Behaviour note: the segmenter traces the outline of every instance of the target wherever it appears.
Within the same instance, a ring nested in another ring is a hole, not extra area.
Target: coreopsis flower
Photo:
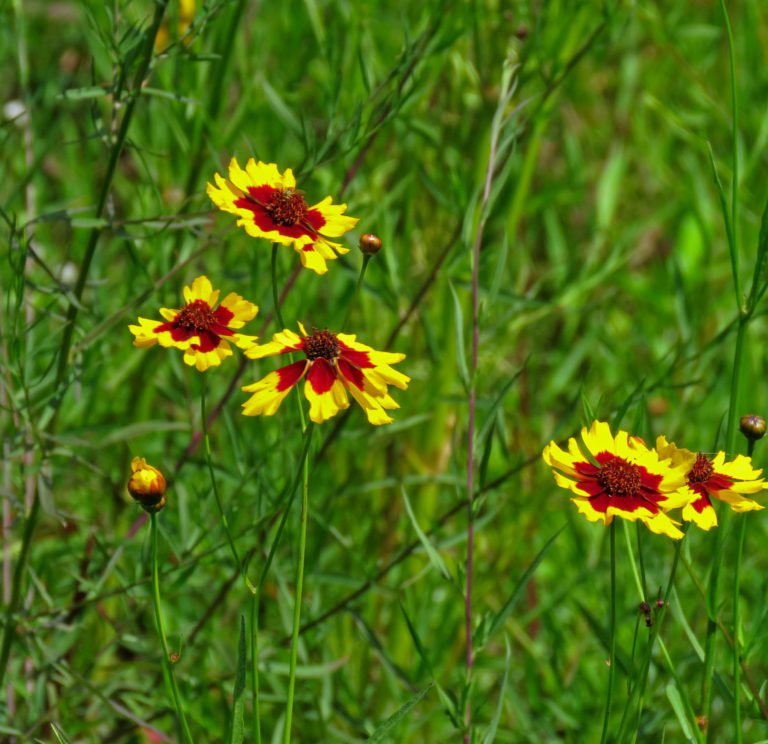
[[[292,245],[299,254],[303,266],[321,274],[327,271],[326,261],[348,252],[346,248],[327,239],[341,236],[357,224],[358,219],[344,215],[347,204],[333,204],[330,195],[313,206],[308,206],[303,192],[296,189],[296,182],[290,167],[282,175],[274,163],[257,162],[251,157],[244,168],[240,168],[236,159],[231,158],[227,180],[216,172],[214,178],[216,185],[207,183],[207,193],[218,208],[238,216],[237,225],[242,226],[249,235],[287,246]]]
[[[378,425],[394,421],[385,411],[400,408],[388,392],[389,384],[405,390],[410,378],[389,366],[405,358],[405,354],[377,351],[356,341],[357,336],[314,329],[309,335],[299,322],[300,335],[286,329],[274,335],[271,342],[251,347],[244,353],[252,359],[295,352],[303,354],[304,358],[270,373],[262,379],[241,389],[254,394],[243,406],[245,416],[273,415],[287,394],[302,378],[306,378],[303,392],[310,403],[309,417],[313,422],[320,423],[334,416],[341,410],[349,407],[348,392],[362,406],[370,423]]]
[[[656,451],[649,449],[642,439],[622,431],[613,436],[607,423],[594,421],[590,429],[582,428],[581,435],[587,454],[586,456],[575,439],[569,438],[568,453],[552,441],[543,451],[543,459],[551,467],[557,484],[573,492],[576,497],[571,499],[589,521],[610,524],[615,516],[632,521],[641,520],[651,531],[677,539],[684,535],[665,512],[685,504],[687,498],[681,491],[685,485],[686,465],[673,466],[668,460],[662,460]]]
[[[178,37],[183,39],[185,44],[190,43],[191,39],[184,39],[184,34],[190,26],[195,14],[195,0],[179,0],[178,19]],[[169,23],[166,18],[158,30],[154,43],[156,51],[160,52],[164,50],[170,40],[169,29]]]
[[[131,467],[132,473],[128,482],[127,488],[132,497],[148,512],[157,512],[165,506],[166,501],[165,497],[166,483],[163,474],[156,468],[147,464],[145,458],[136,457],[132,460]]]
[[[725,462],[725,452],[719,451],[712,460],[701,452],[696,454],[666,441],[665,436],[659,436],[656,442],[656,448],[660,457],[669,459],[673,465],[682,465],[685,469],[687,499],[682,511],[682,519],[695,523],[701,529],[708,530],[717,525],[717,517],[712,501],[712,497],[727,504],[737,513],[765,508],[743,494],[755,494],[768,487],[761,476],[762,470],[756,470],[752,467],[751,458],[740,455],[730,462]]]
[[[167,322],[138,318],[139,325],[132,325],[128,328],[135,337],[133,345],[144,349],[157,343],[164,347],[174,347],[184,351],[184,362],[202,372],[212,366],[216,366],[233,353],[229,341],[244,350],[250,348],[256,341],[257,337],[237,332],[257,315],[258,307],[234,292],[227,295],[217,309],[216,304],[221,290],[214,290],[210,281],[206,276],[198,276],[190,286],[184,288],[183,293],[186,304],[179,309],[160,308],[159,312]]]

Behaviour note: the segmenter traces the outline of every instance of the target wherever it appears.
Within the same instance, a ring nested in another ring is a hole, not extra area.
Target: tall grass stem
[[[152,587],[156,624],[163,651],[163,663],[168,673],[172,691],[172,700],[181,726],[185,741],[189,744],[194,744],[186,718],[175,674],[174,665],[170,656],[165,630],[161,603],[158,566],[158,534],[157,513],[150,513],[150,521],[152,548]]]
[[[610,603],[609,626],[609,666],[604,719],[601,737],[601,744],[607,741],[615,671],[616,625],[616,560],[615,537],[615,518],[609,527],[610,539]]]

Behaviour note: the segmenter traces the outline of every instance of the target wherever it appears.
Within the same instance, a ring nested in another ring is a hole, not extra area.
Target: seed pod
[[[362,253],[367,256],[373,256],[382,248],[382,242],[380,238],[373,234],[363,234],[359,240],[359,247]]]
[[[752,414],[741,416],[740,423],[740,431],[747,439],[755,441],[760,439],[766,434],[766,420],[759,416]]]
[[[128,490],[132,497],[148,512],[157,512],[165,506],[166,501],[165,497],[166,483],[163,474],[156,468],[147,464],[145,458],[135,457],[131,464],[132,473],[128,482]]]

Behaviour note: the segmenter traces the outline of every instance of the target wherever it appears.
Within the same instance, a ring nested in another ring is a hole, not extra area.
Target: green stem
[[[258,593],[251,593],[251,648],[252,670],[252,683],[251,687],[253,706],[253,739],[256,744],[261,744],[259,697],[258,647],[258,623],[259,603],[260,597]]]
[[[188,744],[194,744],[186,719],[175,675],[174,667],[170,657],[164,626],[161,604],[158,571],[158,534],[157,517],[156,513],[150,513],[150,520],[152,547],[152,582],[155,617],[163,651],[163,662],[168,674],[171,685],[173,701],[185,739]]]
[[[281,312],[277,281],[277,258],[278,244],[273,244],[272,248],[271,265],[272,292],[273,294],[273,311],[278,327],[278,332],[282,332],[285,328],[285,326]]]
[[[247,575],[245,565],[241,562],[228,522],[218,489],[212,462],[212,456],[207,424],[206,396],[207,392],[207,378],[203,376],[201,388],[201,418],[206,460],[211,482],[223,529],[238,570],[241,574],[246,588],[251,596],[251,644],[252,666],[252,692],[254,719],[254,742],[260,744],[261,740],[260,728],[258,665],[258,592]]]
[[[639,680],[634,684],[626,701],[616,740],[617,744],[621,744],[625,727],[627,722],[634,697],[639,691],[638,716],[641,713],[653,649],[666,611],[674,582],[677,566],[684,537],[676,542],[675,552],[667,584],[663,597],[664,603],[659,612],[651,631],[645,659],[640,674]],[[633,567],[633,572],[637,586],[641,589],[633,556],[629,561]],[[683,526],[683,532],[687,533],[688,523]]]
[[[341,326],[342,332],[346,329],[351,313],[355,306],[366,270],[368,264],[372,256],[370,255],[364,255],[362,265],[352,297],[345,316]]]
[[[202,427],[206,460],[211,482],[223,529],[238,570],[241,574],[247,589],[254,594],[256,590],[246,574],[235,545],[218,489],[213,466],[210,442],[207,425],[206,396],[207,389],[206,378],[203,376],[201,390],[201,423]]]
[[[739,630],[740,620],[740,604],[739,600],[740,584],[740,570],[747,522],[746,515],[742,514],[737,516],[740,521],[737,542],[737,550],[734,571],[733,602],[733,665],[734,687],[734,714],[735,744],[742,744],[742,726],[740,696],[741,689],[740,674],[741,670],[740,645],[740,634]]]
[[[299,554],[296,583],[296,593],[293,620],[288,693],[286,711],[286,721],[283,742],[289,744],[290,739],[295,687],[295,682],[299,637],[301,602],[303,587],[307,532],[308,510],[308,459],[309,448],[304,452],[302,500],[300,524],[300,531]]]
[[[610,601],[610,624],[609,628],[610,642],[608,687],[607,690],[605,711],[601,739],[601,744],[606,744],[612,697],[615,668],[616,663],[615,659],[616,637],[616,603],[615,530],[615,519],[611,522],[610,529],[611,596]]]

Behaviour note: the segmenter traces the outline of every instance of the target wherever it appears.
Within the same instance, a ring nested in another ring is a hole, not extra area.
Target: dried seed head
[[[144,458],[135,457],[131,464],[132,473],[127,486],[129,493],[147,512],[157,512],[165,506],[166,501],[165,497],[166,483],[163,475],[158,469],[148,464]]]
[[[766,420],[759,416],[752,414],[740,417],[740,431],[747,439],[755,441],[763,437],[766,432]]]
[[[373,234],[363,234],[359,240],[359,247],[362,253],[367,256],[373,256],[382,248],[382,242],[380,238]]]

